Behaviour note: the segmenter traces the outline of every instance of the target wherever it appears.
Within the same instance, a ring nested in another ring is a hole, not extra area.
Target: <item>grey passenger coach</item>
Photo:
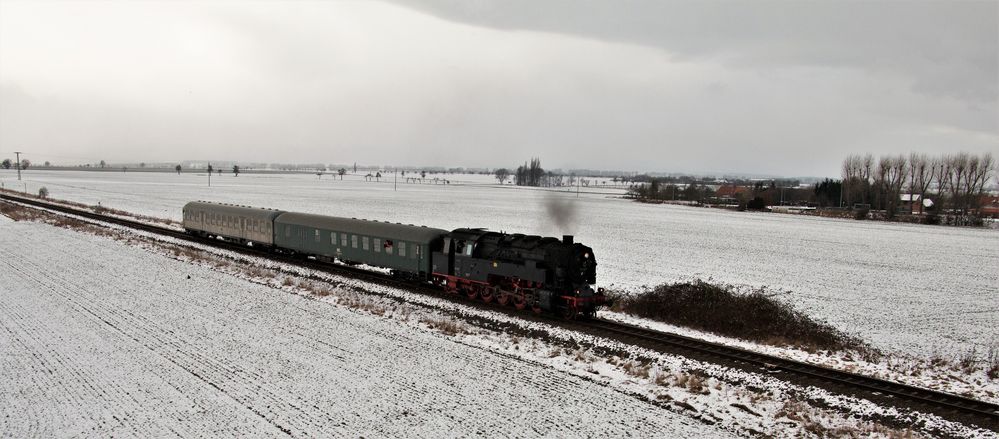
[[[203,236],[220,236],[237,242],[258,244],[269,247],[274,245],[273,236],[273,219],[284,212],[279,210],[235,205],[229,204],[196,201],[187,203],[183,209],[183,227],[189,232]]]

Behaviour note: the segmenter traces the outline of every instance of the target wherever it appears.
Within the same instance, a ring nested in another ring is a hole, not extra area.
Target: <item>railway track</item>
[[[609,337],[623,342],[668,352],[681,354],[708,361],[719,362],[755,372],[763,370],[772,375],[782,374],[793,380],[826,388],[841,393],[856,395],[894,405],[903,405],[911,408],[936,414],[944,418],[972,424],[999,432],[999,405],[958,395],[913,386],[764,354],[739,348],[602,319],[582,321],[556,321],[562,326],[589,334]],[[412,289],[413,285],[377,273],[345,266],[338,266],[282,255],[274,255],[261,250],[222,241],[195,237],[178,230],[33,199],[0,193],[0,199],[94,220],[203,244],[207,244],[249,255],[279,260],[341,275],[346,274],[369,281]],[[468,304],[469,300],[445,295],[436,295]],[[495,311],[498,306],[476,302],[476,305]],[[522,312],[510,313],[524,317]]]

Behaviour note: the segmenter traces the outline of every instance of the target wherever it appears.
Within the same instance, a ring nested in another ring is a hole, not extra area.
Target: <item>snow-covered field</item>
[[[82,436],[274,436],[286,433],[302,436],[451,436],[455,435],[564,436],[721,437],[730,433],[663,409],[596,381],[583,379],[543,365],[458,342],[433,331],[419,331],[392,321],[239,279],[213,270],[171,259],[109,239],[40,224],[0,222],[0,379],[0,437]]]
[[[953,228],[851,221],[787,215],[733,212],[679,206],[645,205],[614,197],[621,190],[584,188],[580,194],[495,186],[489,176],[448,176],[455,184],[445,185],[399,183],[394,192],[391,175],[379,182],[366,182],[356,175],[333,181],[329,175],[253,174],[213,176],[210,189],[205,174],[33,171],[25,173],[28,192],[47,186],[52,197],[122,209],[137,213],[179,220],[182,204],[197,199],[227,202],[341,216],[387,220],[446,228],[472,226],[498,230],[558,235],[564,232],[593,247],[599,262],[598,284],[625,289],[699,277],[719,282],[771,288],[809,314],[888,349],[917,354],[962,354],[974,346],[987,352],[991,340],[999,339],[999,256],[999,234],[994,230]],[[553,196],[574,205],[575,220],[562,227],[548,215],[546,205]],[[12,171],[0,171],[0,179],[8,189],[19,187]]]

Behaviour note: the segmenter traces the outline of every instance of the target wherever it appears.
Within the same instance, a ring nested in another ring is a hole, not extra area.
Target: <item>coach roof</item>
[[[351,218],[334,217],[321,215],[287,212],[274,219],[276,224],[284,224],[311,227],[317,229],[351,233],[374,237],[417,242],[425,244],[449,232],[448,231],[429,227]]]
[[[246,217],[263,218],[271,220],[278,215],[285,212],[280,210],[223,203],[219,203],[200,201],[194,201],[187,203],[184,207],[185,211],[203,210],[218,214],[231,215],[237,215]]]

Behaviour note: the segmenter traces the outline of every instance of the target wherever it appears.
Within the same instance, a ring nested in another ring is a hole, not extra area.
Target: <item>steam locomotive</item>
[[[462,294],[474,300],[531,310],[537,313],[550,312],[567,318],[590,317],[607,301],[602,289],[594,290],[596,262],[591,248],[575,242],[570,235],[559,238],[491,232],[484,229],[461,228],[451,231],[414,225],[300,213],[228,204],[196,201],[184,205],[183,226],[188,234],[207,237],[217,237],[274,251],[311,257],[321,261],[361,264],[388,269],[397,277],[435,285],[448,294]]]

